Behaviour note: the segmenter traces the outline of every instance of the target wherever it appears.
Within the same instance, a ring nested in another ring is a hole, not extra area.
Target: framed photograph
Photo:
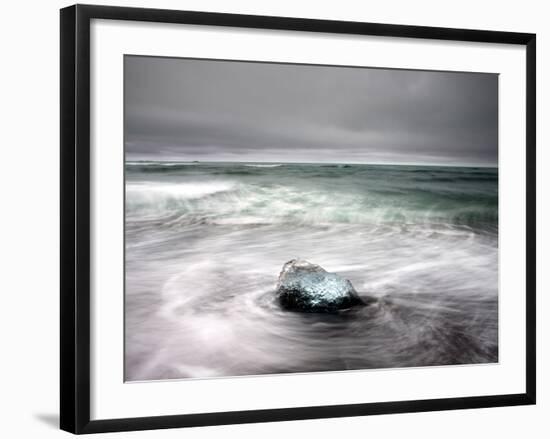
[[[165,10],[76,5],[61,10],[61,428],[74,433],[86,433],[535,404],[535,34]]]

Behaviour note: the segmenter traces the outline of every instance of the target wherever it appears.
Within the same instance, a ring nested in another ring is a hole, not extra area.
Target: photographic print
[[[125,236],[125,381],[138,381],[414,367],[454,366],[498,362],[498,74],[415,70],[124,55]]]

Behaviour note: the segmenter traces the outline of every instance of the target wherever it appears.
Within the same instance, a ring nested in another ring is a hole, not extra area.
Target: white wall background
[[[0,136],[0,263],[0,436],[10,438],[24,437],[39,438],[61,437],[67,434],[58,430],[58,254],[59,168],[58,161],[59,29],[58,10],[70,2],[29,0],[2,4],[0,20],[2,63],[0,74],[2,120]],[[272,15],[513,31],[537,33],[538,57],[538,340],[539,363],[537,406],[519,407],[292,422],[113,434],[108,437],[146,437],[171,438],[185,434],[187,438],[237,437],[242,438],[312,436],[318,438],[346,437],[469,438],[487,437],[510,438],[522,437],[541,438],[550,437],[550,381],[546,372],[550,366],[548,339],[550,326],[544,318],[550,302],[544,296],[550,285],[550,233],[542,226],[550,221],[550,175],[544,172],[550,165],[550,155],[544,147],[548,142],[548,129],[544,122],[550,118],[550,88],[546,78],[550,77],[550,14],[544,2],[531,0],[519,2],[465,0],[450,2],[423,0],[391,0],[374,2],[345,0],[332,1],[282,0],[220,0],[94,1],[90,3]]]

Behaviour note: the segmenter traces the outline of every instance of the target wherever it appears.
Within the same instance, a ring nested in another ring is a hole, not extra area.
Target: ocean
[[[498,168],[393,165],[177,162],[127,162],[125,169],[125,379],[129,381],[388,368],[498,363]],[[299,257],[350,280],[358,293],[370,304],[332,314],[292,312],[282,309],[275,299],[275,285],[284,262]]]

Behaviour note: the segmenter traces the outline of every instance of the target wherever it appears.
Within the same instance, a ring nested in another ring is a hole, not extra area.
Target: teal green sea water
[[[126,163],[126,378],[138,380],[379,368],[498,362],[498,168],[333,164],[130,162]],[[273,299],[273,290],[282,264],[298,256],[349,279],[359,294],[377,300],[370,306],[334,315],[303,315],[282,310]]]
[[[180,215],[180,220],[246,224],[263,224],[275,222],[298,224],[397,224],[422,224],[429,223],[489,229],[496,232],[498,224],[498,172],[496,168],[437,167],[373,165],[247,164],[223,163],[219,164],[199,163],[193,164],[141,163],[127,164],[128,189],[127,204],[129,217]],[[152,192],[156,199],[151,203]]]

